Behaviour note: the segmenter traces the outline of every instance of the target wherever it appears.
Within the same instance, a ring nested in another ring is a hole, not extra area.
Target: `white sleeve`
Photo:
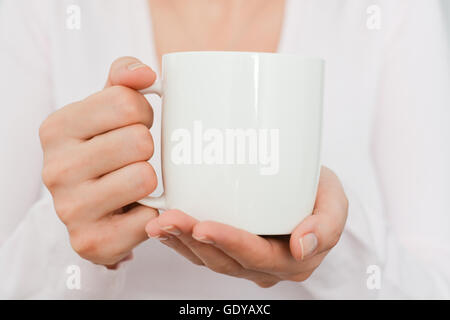
[[[376,114],[373,125],[373,160],[384,207],[375,211],[360,200],[364,198],[345,176],[340,176],[349,201],[349,214],[345,229],[337,246],[332,249],[321,265],[302,286],[312,297],[337,299],[350,298],[356,299],[381,298],[389,299],[408,298],[450,298],[450,70],[447,43],[439,2],[434,0],[395,1],[396,8],[392,8],[390,1],[382,2],[383,28],[387,28],[385,45],[382,49],[382,61]]]
[[[411,297],[423,298],[427,297],[450,298],[450,69],[448,45],[440,3],[435,0],[417,0],[408,2],[403,7],[402,14],[391,18],[400,22],[397,27],[386,40],[385,59],[382,69],[377,115],[374,130],[374,147],[375,161],[385,204],[388,233],[386,241],[386,257],[383,269],[383,278],[385,290],[380,291],[383,297],[390,297],[399,294]]]
[[[111,297],[118,291],[123,283],[125,271],[122,267],[117,271],[110,271],[103,267],[94,265],[78,257],[71,249],[65,227],[57,218],[49,192],[43,187],[40,176],[42,161],[42,154],[39,143],[38,132],[39,124],[55,109],[52,99],[50,39],[50,33],[47,26],[50,1],[2,0],[0,6],[0,95],[1,99],[0,120],[0,209],[0,298],[44,298]],[[81,290],[71,290],[77,288],[77,280],[70,277],[79,271]]]

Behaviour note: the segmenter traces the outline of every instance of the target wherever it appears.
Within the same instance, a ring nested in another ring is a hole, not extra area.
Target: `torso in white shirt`
[[[386,220],[379,183],[373,158],[372,137],[379,99],[379,84],[383,79],[380,73],[384,47],[389,40],[389,29],[397,24],[388,12],[384,17],[386,31],[370,29],[367,25],[369,1],[335,1],[289,0],[286,5],[285,19],[278,52],[323,57],[326,61],[324,104],[322,163],[335,171],[342,181],[351,201],[349,221],[341,240],[310,279],[303,283],[283,282],[269,289],[262,289],[246,280],[231,278],[194,265],[157,241],[149,240],[134,250],[134,260],[126,263],[120,272],[126,276],[114,286],[119,298],[170,298],[239,299],[243,298],[282,299],[295,299],[317,297],[337,298],[354,297],[376,297],[378,292],[366,289],[366,266],[383,263],[375,258],[385,255]],[[67,1],[53,2],[49,13],[51,72],[53,100],[55,109],[81,99],[103,88],[111,62],[121,56],[135,56],[158,71],[158,63],[152,41],[152,28],[147,0],[115,1],[79,1],[82,12],[81,30],[71,30],[65,27]],[[151,131],[158,147],[160,139],[160,102],[157,98],[148,97],[155,111],[155,121]],[[151,162],[160,178],[160,152],[157,148]],[[81,271],[92,276],[92,272],[83,263]],[[162,193],[161,179],[154,195]],[[77,260],[61,261],[62,267]],[[108,296],[108,287],[104,286],[104,296]],[[55,223],[61,230],[65,227]],[[66,250],[67,244],[59,250]],[[36,295],[45,297],[46,293]]]

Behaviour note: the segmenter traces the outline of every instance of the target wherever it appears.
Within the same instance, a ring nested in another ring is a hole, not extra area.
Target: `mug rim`
[[[173,56],[202,55],[233,55],[240,56],[238,55],[245,56],[261,56],[278,57],[293,58],[298,59],[306,61],[311,61],[324,63],[325,59],[321,57],[308,56],[304,55],[288,53],[269,52],[235,51],[177,51],[179,52],[174,52],[163,54],[162,58]]]

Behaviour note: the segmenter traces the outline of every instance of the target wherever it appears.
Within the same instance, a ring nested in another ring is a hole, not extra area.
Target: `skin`
[[[43,181],[53,196],[54,206],[59,218],[67,227],[73,249],[82,257],[95,263],[115,268],[118,262],[127,258],[135,246],[147,239],[145,228],[146,223],[158,215],[157,210],[135,204],[136,201],[150,193],[156,188],[157,183],[155,171],[147,161],[153,154],[153,140],[149,130],[153,121],[153,111],[146,98],[136,91],[152,84],[157,76],[149,67],[142,67],[131,71],[127,68],[139,62],[136,58],[126,57],[116,60],[113,64],[104,90],[66,106],[52,114],[42,123],[39,132],[44,155],[44,164],[42,174]]]
[[[171,0],[150,0],[151,16],[153,25],[154,45],[160,62],[162,54],[179,51],[197,51],[206,50],[275,52],[278,48],[284,16],[285,0],[191,0],[187,1]]]
[[[49,116],[42,124],[39,132],[44,155],[43,180],[52,195],[56,212],[67,228],[73,249],[82,257],[94,263],[114,269],[122,262],[131,258],[133,248],[150,237],[157,239],[195,264],[207,267],[216,272],[252,281],[262,287],[270,287],[282,280],[303,281],[308,278],[338,241],[345,225],[348,208],[347,199],[337,176],[328,168],[322,166],[314,213],[299,223],[291,235],[272,237],[261,237],[236,228],[211,221],[198,221],[180,210],[169,210],[159,217],[157,210],[140,205],[135,202],[153,192],[157,184],[155,171],[147,161],[153,154],[154,144],[149,130],[153,121],[153,111],[146,99],[137,91],[151,85],[157,77],[152,69],[133,57],[122,57],[113,63],[104,89],[82,100],[63,107]],[[255,20],[248,34],[233,42],[233,50],[274,51],[278,40],[276,32],[266,37],[260,36],[258,26],[281,25],[282,15],[268,15],[269,11],[281,12],[279,6],[285,1],[273,1],[257,10],[253,1],[216,1],[224,6],[209,10],[222,18],[211,19],[211,30],[217,19],[228,28],[239,26],[252,15]],[[156,41],[156,48],[159,55],[169,51],[186,50],[185,43],[180,41],[178,46]],[[162,5],[173,1],[151,0],[152,15],[163,12],[169,20],[171,11]],[[204,39],[213,39],[197,43],[215,48],[212,42],[217,41],[217,37],[208,37],[203,34]],[[187,10],[186,22],[195,17],[195,10]],[[192,0],[191,5],[206,5],[204,0]],[[242,9],[239,15],[225,14],[238,8]],[[249,40],[245,38],[252,38],[251,48],[242,49]],[[223,34],[223,41],[237,37]],[[170,32],[160,26],[155,32]],[[317,240],[311,243],[311,235]],[[160,34],[159,39],[168,39]]]
[[[157,239],[195,264],[207,267],[216,272],[236,277],[250,280],[262,287],[270,287],[283,280],[298,281],[305,281],[320,264],[326,255],[337,243],[344,227],[347,215],[348,203],[340,183],[335,174],[326,167],[322,167],[315,207],[314,214],[304,219],[290,235],[274,237],[263,237],[223,224],[211,221],[199,221],[178,210],[169,210],[157,218],[150,221],[145,228],[150,237]],[[318,240],[317,247],[310,252],[306,252],[306,246],[302,246],[300,239],[309,234],[315,234]]]

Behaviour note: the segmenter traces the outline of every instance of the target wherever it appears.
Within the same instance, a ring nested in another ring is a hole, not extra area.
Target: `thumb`
[[[153,84],[156,78],[156,73],[148,66],[144,64],[136,58],[132,57],[122,57],[115,60],[111,65],[107,81],[105,87],[108,87],[118,85],[128,87],[132,89],[139,90],[146,88]]]
[[[290,245],[291,253],[296,260],[303,260],[312,256],[317,255],[329,250],[336,245],[345,226],[348,210],[348,201],[341,184],[336,175],[328,168],[322,166],[319,182],[315,206],[313,214],[304,219],[291,234]]]

